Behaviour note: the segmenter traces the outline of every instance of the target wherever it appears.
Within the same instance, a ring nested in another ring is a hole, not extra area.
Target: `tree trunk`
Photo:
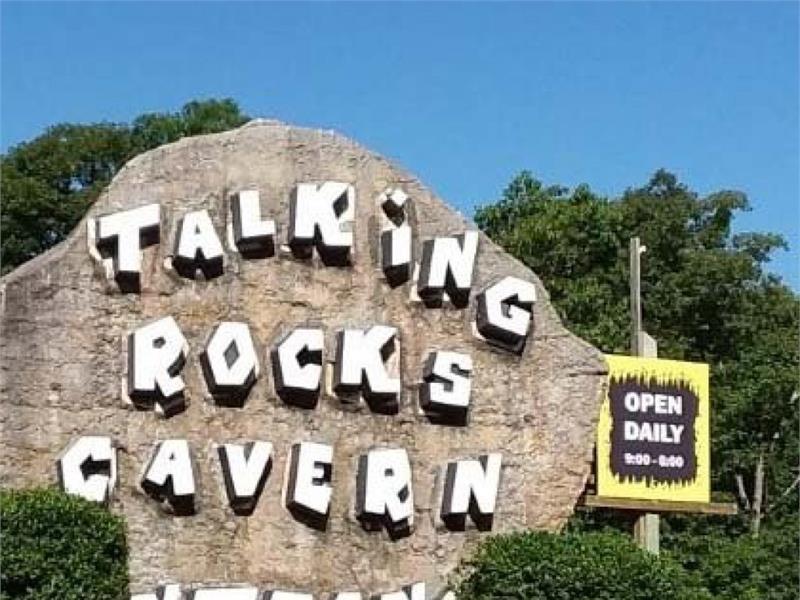
[[[739,499],[743,509],[749,512],[751,507],[750,506],[750,502],[746,490],[743,477],[742,475],[737,473],[735,477]]]
[[[762,515],[762,509],[764,486],[764,463],[765,459],[764,454],[765,451],[763,445],[760,451],[755,473],[755,478],[753,494],[751,532],[754,537],[758,537]]]

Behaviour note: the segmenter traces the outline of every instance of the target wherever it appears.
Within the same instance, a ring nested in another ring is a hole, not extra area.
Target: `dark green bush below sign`
[[[461,570],[454,583],[456,597],[461,600],[515,599],[520,600],[709,600],[711,596],[705,588],[696,585],[690,574],[668,557],[656,557],[639,550],[632,541],[617,533],[571,533],[560,535],[536,532],[493,537],[484,542]]]
[[[128,600],[127,552],[124,521],[99,505],[49,489],[35,489],[16,491],[0,491],[0,524],[2,535],[0,547],[0,600]]]

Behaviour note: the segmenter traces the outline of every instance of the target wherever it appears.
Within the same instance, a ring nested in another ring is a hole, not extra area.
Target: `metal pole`
[[[647,249],[641,245],[639,237],[633,237],[630,241],[629,251],[630,255],[630,299],[632,328],[631,337],[631,352],[632,356],[649,357],[657,357],[657,342],[643,330],[642,323],[641,294],[641,254]],[[644,513],[638,517],[634,526],[634,537],[637,544],[648,552],[658,555],[660,550],[660,518],[658,514],[650,513]]]

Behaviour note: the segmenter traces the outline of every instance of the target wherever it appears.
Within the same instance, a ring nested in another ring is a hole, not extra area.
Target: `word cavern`
[[[400,411],[402,337],[397,327],[384,323],[327,329],[307,323],[282,330],[276,339],[258,340],[246,321],[222,321],[210,325],[203,346],[191,349],[178,321],[169,315],[141,324],[127,334],[124,397],[135,409],[153,410],[168,419],[187,410],[184,368],[196,355],[208,395],[222,410],[244,408],[255,385],[265,385],[290,410],[315,411],[324,397],[336,397],[343,405],[364,403],[373,414],[392,415]],[[224,243],[243,260],[281,260],[284,251],[290,260],[312,260],[316,252],[324,268],[353,265],[355,190],[349,183],[298,184],[291,193],[286,239],[278,241],[276,223],[262,215],[259,191],[247,190],[230,195],[225,235],[218,234],[207,210],[191,211],[179,216],[165,267],[186,279],[211,280],[225,273]],[[465,311],[474,297],[473,335],[480,341],[516,356],[522,354],[532,330],[536,291],[533,283],[509,276],[500,276],[472,295],[479,236],[476,231],[458,231],[449,236],[423,240],[419,265],[413,261],[413,234],[406,215],[410,200],[401,189],[389,189],[376,199],[383,217],[378,243],[379,269],[389,289],[408,283],[414,292],[409,297],[434,311],[446,304]],[[354,473],[356,494],[353,517],[368,531],[386,530],[393,540],[413,531],[414,495],[411,462],[405,449],[393,447],[364,448]],[[88,234],[90,250],[122,293],[141,293],[143,255],[147,247],[161,242],[162,210],[157,203],[90,219]],[[462,531],[469,520],[479,529],[491,529],[502,465],[501,453],[485,453],[469,457],[457,456],[441,465],[443,486],[439,515],[446,528]],[[429,347],[414,378],[415,408],[425,414],[432,426],[463,427],[469,423],[474,361],[468,353]],[[336,447],[308,439],[277,450],[287,452],[282,498],[289,513],[302,524],[322,531],[328,528]],[[191,515],[196,512],[196,469],[189,440],[177,438],[157,441],[137,483],[144,492],[174,515]],[[215,439],[219,473],[231,512],[244,516],[253,514],[271,471],[274,449],[268,438],[234,442]],[[65,491],[99,502],[109,502],[117,484],[117,450],[111,437],[89,435],[73,440],[57,460],[58,479]]]

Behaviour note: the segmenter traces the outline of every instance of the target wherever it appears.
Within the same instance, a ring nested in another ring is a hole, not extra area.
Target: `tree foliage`
[[[0,223],[0,237],[2,241],[2,272],[6,272],[53,246],[65,238],[117,172],[131,158],[147,150],[188,136],[225,131],[240,125],[248,120],[233,100],[190,101],[178,113],[152,113],[139,116],[130,124],[61,124],[48,128],[45,133],[30,141],[11,148],[0,160],[2,172],[2,219]]]
[[[454,590],[459,600],[487,600],[495,598],[512,598],[523,600],[651,600],[660,598],[674,600],[703,600],[712,596],[670,557],[656,557],[640,550],[630,539],[612,533],[572,533],[561,535],[536,532],[491,537],[481,545],[471,560],[462,567],[454,583]]]
[[[711,527],[696,518],[686,517],[678,518],[672,517],[663,525],[662,546],[671,549],[672,555],[679,561],[686,571],[692,573],[709,591],[715,600],[796,600],[800,586],[798,582],[798,525],[796,517],[784,517],[779,521],[773,517],[768,527],[761,531],[758,537],[752,536],[746,527],[735,527],[744,524],[735,520],[727,523],[720,522],[717,527]]]
[[[749,208],[747,198],[739,192],[724,190],[702,198],[666,171],[657,171],[645,186],[629,189],[618,199],[601,198],[584,185],[572,190],[560,186],[544,186],[525,171],[513,180],[498,201],[478,209],[475,220],[488,235],[540,275],[566,325],[607,353],[628,353],[630,341],[628,241],[638,235],[647,249],[643,257],[642,288],[644,328],[658,341],[660,356],[711,363],[712,489],[739,498],[743,516],[727,520],[672,516],[666,519],[664,544],[711,583],[714,569],[742,578],[725,589],[722,580],[709,586],[717,598],[794,598],[785,587],[772,585],[778,575],[796,587],[797,577],[782,557],[798,555],[798,400],[798,296],[766,269],[772,251],[787,247],[782,237],[767,233],[733,234],[732,224],[736,214]],[[594,513],[573,524],[583,529],[613,526],[624,530],[630,523],[615,515]],[[776,536],[786,540],[778,554]]]
[[[51,489],[36,489],[20,491],[0,491],[0,520],[2,524],[2,544],[0,548],[0,600],[84,600],[89,599],[128,600],[127,548],[123,520],[97,504]]]

